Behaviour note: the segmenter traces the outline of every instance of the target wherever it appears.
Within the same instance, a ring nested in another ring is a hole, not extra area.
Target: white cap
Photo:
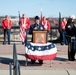
[[[75,15],[71,15],[70,18],[75,19]]]

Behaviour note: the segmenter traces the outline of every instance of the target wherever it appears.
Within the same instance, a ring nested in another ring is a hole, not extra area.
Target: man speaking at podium
[[[37,16],[35,16],[35,23],[34,24],[30,26],[30,30],[29,33],[32,34],[33,32],[33,30],[45,30],[43,25],[41,24],[40,23],[40,18]]]
[[[32,34],[34,30],[45,30],[44,25],[40,24],[40,18],[37,16],[35,16],[35,23],[34,24],[30,26],[30,30],[29,33]],[[43,64],[43,60],[39,60],[39,64]],[[31,60],[31,63],[34,64],[35,62],[35,60]],[[33,42],[33,39],[32,40]]]

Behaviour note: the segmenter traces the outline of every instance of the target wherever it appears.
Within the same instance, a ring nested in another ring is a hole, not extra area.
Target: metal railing
[[[13,47],[13,75],[21,75],[20,72],[20,65],[18,61],[16,48],[16,44],[14,42]],[[12,64],[10,62],[9,67],[10,68],[9,71],[10,75],[12,75]]]
[[[13,47],[13,75],[20,75],[20,65],[18,61],[16,48],[16,44],[14,42]]]
[[[9,63],[9,71],[10,75],[12,75],[12,65],[13,64]]]
[[[11,33],[11,42],[20,42],[19,37],[19,28],[21,27],[13,25],[11,29],[12,30]],[[52,41],[54,37],[59,37],[57,36],[58,34],[58,25],[54,25],[53,27],[52,25],[50,32],[49,31],[50,39]],[[2,35],[2,40],[0,40],[0,42],[3,42],[3,32],[1,24],[0,27],[0,35]],[[13,39],[12,37],[13,34]],[[30,38],[29,36],[28,39]],[[29,33],[29,29],[28,32]],[[27,34],[29,35],[31,34]],[[1,32],[1,30],[2,30],[2,31]]]

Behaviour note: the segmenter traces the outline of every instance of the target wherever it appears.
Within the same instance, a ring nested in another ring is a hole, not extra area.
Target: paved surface
[[[58,44],[56,45],[57,47],[58,53],[56,58],[55,59],[50,61],[51,60],[44,61],[43,65],[39,65],[37,60],[36,63],[37,64],[32,65],[29,59],[28,62],[28,66],[25,66],[26,59],[24,55],[25,53],[25,47],[22,45],[17,45],[17,52],[18,58],[20,65],[21,75],[26,75],[24,74],[29,75],[48,75],[48,73],[51,75],[51,74],[55,75],[59,74],[58,75],[62,74],[60,75],[76,75],[76,60],[74,61],[68,61],[67,54],[67,46],[63,45],[65,46],[62,46]],[[0,45],[0,75],[9,75],[9,63],[12,63],[13,61],[13,45]],[[12,67],[13,69],[13,66]]]

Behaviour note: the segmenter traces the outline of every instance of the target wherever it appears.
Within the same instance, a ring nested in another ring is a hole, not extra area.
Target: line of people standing
[[[45,16],[44,16],[42,21],[40,25],[40,20],[38,16],[35,16],[35,23],[32,25],[30,25],[30,21],[26,16],[26,14],[23,14],[19,21],[20,31],[20,42],[21,40],[22,44],[27,45],[27,42],[28,38],[27,37],[28,33],[28,29],[29,29],[31,34],[32,34],[33,30],[46,30],[47,32],[47,43],[48,41],[48,32],[49,32],[51,27],[49,26],[51,26],[49,22],[47,21]],[[69,46],[71,43],[71,39],[67,37],[66,36],[66,35],[71,37],[74,36],[76,37],[76,28],[74,24],[74,22],[75,16],[70,16],[68,20],[68,22],[65,17],[61,19],[63,20],[62,21],[60,25],[61,25],[62,32],[60,32],[60,29],[59,29],[61,41],[61,45],[65,45],[63,44],[67,45],[68,43],[68,52],[69,52],[68,54],[68,59],[71,60],[75,60],[75,52],[72,52],[73,53],[69,54],[70,52],[72,51],[69,51],[69,47]],[[10,20],[8,14],[7,16],[6,14],[5,19],[2,20],[2,25],[4,32],[4,40],[3,44],[6,44],[6,35],[7,33],[8,40],[8,44],[10,44],[10,34],[12,25],[12,21]],[[39,63],[42,64],[43,62],[43,60],[39,60]],[[35,59],[34,61],[32,60],[31,59],[32,63],[35,63]],[[71,55],[71,57],[69,56],[70,55]]]
[[[31,30],[33,29],[29,26],[32,26],[30,25],[30,21],[26,16],[26,14],[22,14],[22,16],[19,21],[20,31],[20,41],[22,41],[22,44],[26,44],[27,42],[28,37],[27,39],[28,32],[28,29]],[[4,30],[4,40],[3,44],[6,44],[6,33],[8,37],[8,44],[10,44],[10,33],[12,25],[12,21],[10,20],[8,15],[6,15],[4,20],[2,22],[2,26]],[[65,17],[63,17],[62,20],[61,25],[62,31],[61,33],[59,28],[60,36],[61,45],[65,45],[63,44],[67,45],[68,44],[66,36],[66,31],[68,30],[65,30],[65,28],[68,23]],[[45,28],[43,29],[47,31],[47,42],[48,40],[48,32],[49,32],[51,27],[49,26],[51,26],[49,22],[47,21],[45,16],[44,16],[41,23],[44,27]],[[72,17],[71,15],[70,18]],[[69,31],[69,33],[70,33],[70,32]]]
[[[22,14],[22,16],[19,20],[20,32],[20,42],[21,40],[22,44],[25,44],[26,46],[28,38],[27,39],[28,32],[28,28],[31,32],[32,28],[30,27],[34,25],[30,25],[30,21],[26,16],[26,14]],[[2,26],[4,30],[4,40],[3,44],[6,44],[6,39],[8,35],[8,44],[10,44],[10,34],[12,26],[12,21],[10,20],[8,14],[7,16],[6,14],[5,19],[2,20]],[[40,18],[39,20],[39,24],[42,24],[44,28],[44,30],[48,31],[47,32],[47,42],[48,40],[48,33],[50,30],[50,23],[47,21],[45,16],[44,16],[41,23]],[[34,16],[37,17],[39,16]],[[35,26],[36,26],[36,25],[35,24]],[[40,29],[39,28],[39,30],[40,30]]]
[[[74,18],[75,20],[75,15],[71,15],[67,20],[65,17],[63,17],[60,25],[61,25],[61,30],[62,30],[61,32],[59,27],[60,39],[60,41],[61,45],[65,45],[63,44],[68,45],[68,42],[66,34],[67,35],[72,35],[75,33],[74,30],[72,32],[71,30],[72,27],[74,26],[74,20],[75,22]],[[67,29],[67,26],[70,25],[71,27],[71,28]],[[72,24],[73,24],[73,26],[71,26]]]

